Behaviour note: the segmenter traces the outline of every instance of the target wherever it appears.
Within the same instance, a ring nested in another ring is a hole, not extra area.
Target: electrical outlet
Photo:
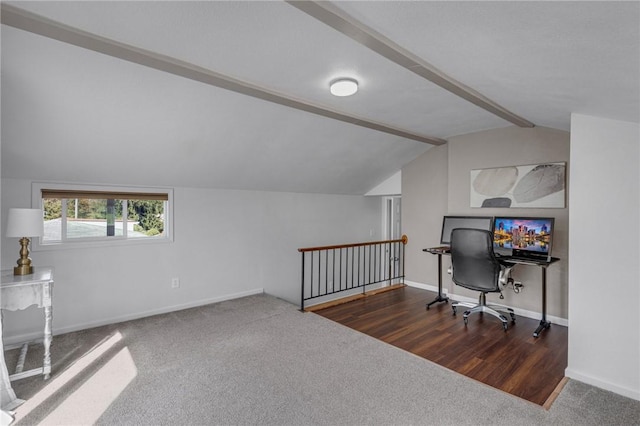
[[[179,288],[180,286],[180,279],[176,277],[171,279],[171,288]]]

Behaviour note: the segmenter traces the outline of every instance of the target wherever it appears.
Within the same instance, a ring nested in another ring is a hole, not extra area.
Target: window
[[[48,246],[72,245],[91,243],[99,245],[135,241],[172,241],[170,214],[171,210],[172,190],[103,187],[38,183],[33,188],[34,205],[38,205],[43,209],[44,235],[34,248]]]

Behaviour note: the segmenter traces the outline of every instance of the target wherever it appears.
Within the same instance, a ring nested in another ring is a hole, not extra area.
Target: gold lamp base
[[[29,275],[33,273],[33,266],[29,265],[22,265],[14,267],[14,275]]]
[[[14,275],[29,275],[33,273],[33,267],[31,263],[31,259],[27,256],[29,255],[28,247],[30,240],[25,237],[20,239],[21,248],[20,252],[21,258],[17,262],[18,266],[14,267]]]

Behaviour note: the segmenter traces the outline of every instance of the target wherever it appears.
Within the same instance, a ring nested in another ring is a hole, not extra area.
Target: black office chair
[[[458,228],[452,231],[451,244],[452,280],[456,285],[480,292],[479,303],[475,304],[463,302],[456,302],[452,304],[453,312],[455,316],[457,306],[462,306],[470,308],[464,312],[463,318],[466,326],[470,314],[478,312],[492,315],[500,319],[506,332],[508,326],[507,317],[501,313],[510,314],[512,322],[515,322],[515,315],[513,309],[498,305],[486,305],[486,294],[494,292],[501,293],[501,285],[505,286],[512,281],[510,277],[511,267],[501,263],[494,253],[493,248],[493,237],[490,231],[476,229]]]

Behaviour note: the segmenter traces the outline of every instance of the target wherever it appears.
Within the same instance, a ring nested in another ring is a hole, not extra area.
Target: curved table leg
[[[50,347],[52,339],[51,323],[52,321],[52,306],[45,306],[44,309],[45,318],[44,341],[44,354],[43,369],[44,379],[46,380],[50,377],[51,367],[51,362]]]

